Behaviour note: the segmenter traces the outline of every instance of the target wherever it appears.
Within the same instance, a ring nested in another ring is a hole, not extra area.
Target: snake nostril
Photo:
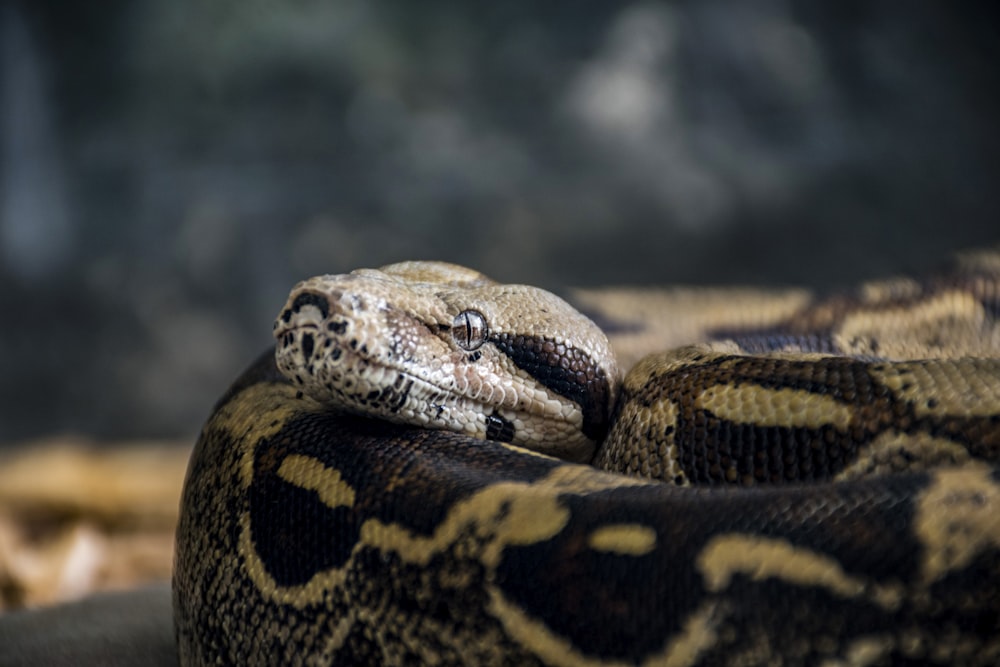
[[[304,307],[310,305],[315,307],[319,310],[322,317],[325,318],[329,316],[330,308],[328,299],[325,295],[314,292],[304,292],[295,297],[290,309],[289,320],[292,314],[297,313]],[[282,317],[284,320],[284,313]]]

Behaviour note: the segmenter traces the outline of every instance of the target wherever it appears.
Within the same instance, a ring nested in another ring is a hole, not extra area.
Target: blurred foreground
[[[51,604],[79,598],[96,591],[132,588],[148,582],[169,581],[172,566],[174,534],[181,488],[190,452],[190,443],[120,443],[114,447],[96,448],[93,443],[75,439],[58,439],[29,443],[4,453],[0,460],[0,611]]]

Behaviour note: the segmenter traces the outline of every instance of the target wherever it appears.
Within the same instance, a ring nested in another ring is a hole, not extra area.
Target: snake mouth
[[[353,411],[368,414],[374,401],[383,410],[402,411],[411,395],[423,397],[426,409],[440,415],[443,406],[462,403],[479,412],[489,413],[495,409],[490,401],[460,390],[441,369],[447,353],[432,343],[423,350],[417,341],[434,339],[436,327],[400,317],[398,311],[382,301],[339,290],[323,291],[305,287],[294,291],[275,321],[273,334],[276,340],[276,361],[283,374],[302,388],[305,393],[329,404],[361,406]],[[424,424],[424,419],[418,415],[415,420]],[[386,331],[396,332],[394,336],[385,335]]]
[[[443,414],[457,404],[464,404],[464,411],[490,412],[490,405],[435,382],[424,372],[415,372],[372,351],[367,343],[358,340],[317,322],[292,322],[275,327],[276,359],[279,370],[309,396],[326,404],[360,414],[391,418],[395,415],[402,415],[398,421],[425,423],[429,420],[421,415],[421,410],[431,415],[430,421],[440,420]]]
[[[400,424],[457,432],[477,438],[514,443],[569,460],[586,460],[595,444],[581,434],[580,426],[560,410],[547,416],[526,404],[512,404],[498,399],[494,388],[487,393],[465,392],[437,383],[430,377],[433,366],[416,372],[371,353],[366,344],[354,343],[350,336],[340,337],[328,335],[326,327],[317,322],[291,322],[275,328],[276,343],[275,356],[279,371],[308,396],[333,410],[386,420]]]
[[[277,329],[276,362],[279,370],[308,396],[335,411],[382,419],[400,424],[456,431],[483,438],[502,433],[512,440],[515,428],[489,428],[496,420],[489,421],[490,407],[439,385],[407,369],[385,362],[370,354],[364,344],[352,345],[325,335],[322,328],[311,324],[301,324]]]

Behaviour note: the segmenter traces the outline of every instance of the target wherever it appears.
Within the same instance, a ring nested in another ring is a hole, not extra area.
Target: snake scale
[[[231,664],[736,665],[1000,665],[1000,307],[1000,249],[967,253],[934,273],[880,281],[821,296],[802,291],[709,288],[580,290],[567,295],[578,307],[536,288],[500,284],[453,264],[411,262],[304,281],[295,287],[275,323],[276,346],[254,362],[220,399],[201,434],[189,467],[177,536],[174,596],[176,634],[183,665]]]

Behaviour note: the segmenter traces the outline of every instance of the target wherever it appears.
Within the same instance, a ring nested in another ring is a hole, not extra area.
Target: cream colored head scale
[[[279,369],[309,396],[342,410],[396,422],[456,431],[479,437],[515,443],[572,461],[589,461],[597,442],[604,436],[619,384],[619,372],[606,337],[599,328],[556,295],[531,286],[499,284],[471,269],[439,262],[404,262],[376,269],[360,269],[347,274],[314,277],[296,285],[275,323],[276,357]]]

